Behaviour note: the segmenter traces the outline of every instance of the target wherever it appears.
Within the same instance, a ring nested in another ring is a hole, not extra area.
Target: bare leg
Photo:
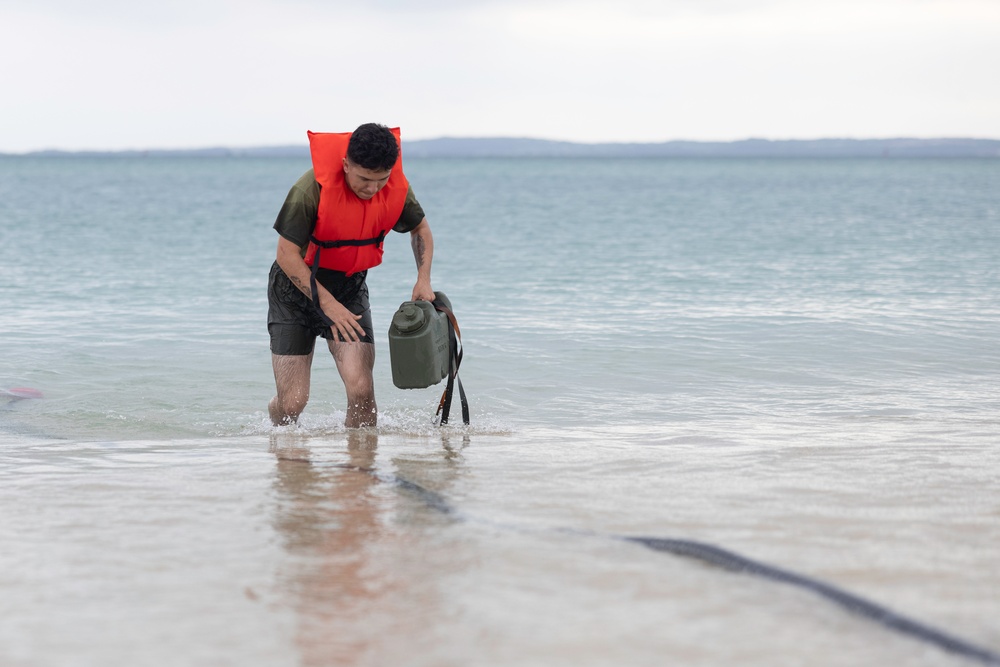
[[[269,403],[269,412],[272,422],[276,425],[284,425],[295,423],[300,413],[304,410],[309,398],[311,367],[313,352],[306,355],[271,355],[277,393]]]
[[[327,341],[345,386],[348,404],[345,425],[348,428],[374,427],[377,423],[377,407],[374,394],[373,372],[375,353],[375,347],[373,343]]]

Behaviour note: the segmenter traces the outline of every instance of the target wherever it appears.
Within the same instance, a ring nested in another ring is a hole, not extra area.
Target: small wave
[[[458,435],[511,435],[517,430],[510,422],[498,416],[486,414],[473,415],[469,426],[453,421],[443,426],[439,425],[434,415],[423,410],[413,409],[394,409],[380,412],[376,433],[385,435],[423,437],[438,435],[446,431]],[[249,422],[244,424],[238,435],[247,436],[286,434],[309,437],[321,437],[346,434],[349,430],[344,425],[346,412],[336,410],[326,414],[303,414],[296,424],[285,426],[274,426],[266,413],[260,412],[248,416]]]

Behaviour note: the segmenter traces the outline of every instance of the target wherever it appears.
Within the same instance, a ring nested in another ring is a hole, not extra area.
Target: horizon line
[[[601,141],[591,142],[520,136],[487,135],[470,137],[445,135],[426,139],[404,139],[404,145],[415,146],[466,142],[473,143],[522,143],[555,148],[602,149],[629,149],[683,147],[737,147],[770,145],[833,144],[884,144],[891,143],[930,147],[936,144],[996,144],[1000,152],[1000,138],[993,138],[969,136],[941,136],[931,137],[899,136],[862,138],[846,137],[790,138],[776,139],[757,137],[727,140],[675,139],[652,141]],[[308,141],[300,143],[234,145],[217,144],[195,147],[94,148],[82,148],[70,149],[54,147],[16,151],[0,151],[0,156],[8,157],[54,155],[115,155],[153,153],[157,154],[178,153],[229,153],[308,150]]]

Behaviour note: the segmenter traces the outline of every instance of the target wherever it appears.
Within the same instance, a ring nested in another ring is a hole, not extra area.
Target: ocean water
[[[378,344],[375,380],[381,420],[376,431],[346,432],[343,389],[329,355],[316,353],[311,402],[297,427],[272,428],[265,412],[273,388],[266,330],[266,277],[278,239],[270,226],[288,188],[309,164],[296,159],[0,157],[0,389],[31,387],[44,397],[7,402],[0,413],[0,665],[133,665],[961,665],[967,658],[844,609],[813,592],[644,547],[623,537],[657,537],[708,544],[836,587],[995,654],[1000,652],[1000,164],[994,160],[407,160],[406,170],[435,234],[434,287],[450,296],[461,326],[465,353],[461,374],[473,409],[471,426],[433,424],[440,388],[402,391],[391,384],[386,331],[393,310],[409,296],[415,273],[407,237],[392,235],[384,263],[369,274]]]

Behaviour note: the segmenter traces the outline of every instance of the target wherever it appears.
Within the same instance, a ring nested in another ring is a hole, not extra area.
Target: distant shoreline
[[[917,139],[912,138],[783,140],[750,139],[726,142],[676,141],[652,143],[605,143],[591,144],[523,138],[440,138],[436,139],[404,141],[404,155],[414,158],[503,158],[557,157],[562,158],[653,158],[662,157],[695,158],[701,157],[754,158],[1000,158],[1000,140],[965,138]],[[108,151],[80,151],[46,150],[21,153],[0,153],[4,157],[49,157],[72,156],[97,157],[295,157],[308,158],[308,146],[299,145],[239,148],[163,149]]]

